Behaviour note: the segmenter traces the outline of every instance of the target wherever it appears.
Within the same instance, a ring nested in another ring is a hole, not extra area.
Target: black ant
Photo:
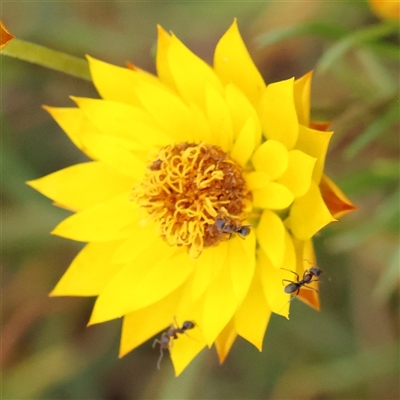
[[[305,271],[301,280],[300,279],[299,275],[295,272],[288,270],[289,271],[296,275],[297,279],[297,283],[292,281],[284,279],[282,282],[291,282],[284,287],[284,292],[288,294],[292,294],[296,291],[296,297],[299,293],[302,286],[316,291],[318,290],[307,285],[310,283],[319,281],[313,277],[318,277],[323,271],[319,267],[315,266]],[[280,268],[283,269],[285,268]]]
[[[170,349],[172,345],[171,339],[173,340],[178,338],[178,333],[181,334],[185,333],[187,330],[192,329],[196,326],[194,321],[184,321],[181,328],[175,327],[172,323],[166,332],[162,332],[160,339],[155,339],[152,346],[154,348],[158,343],[160,346],[160,354],[159,358],[157,362],[157,369],[160,369],[160,364],[163,357],[163,353],[165,349]],[[175,320],[176,325],[178,325],[176,322]]]
[[[239,237],[244,238],[249,234],[251,229],[251,225],[241,225],[227,217],[225,219],[223,218],[218,218],[215,220],[215,224],[214,224],[218,231],[225,234],[229,234],[229,238],[231,237],[233,233],[235,233],[239,235]]]

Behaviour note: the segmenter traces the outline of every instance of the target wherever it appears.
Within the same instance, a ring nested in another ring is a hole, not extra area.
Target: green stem
[[[1,50],[0,54],[5,55],[43,66],[49,68],[86,80],[91,81],[90,71],[86,60],[49,49],[45,47],[31,43],[18,39],[13,39],[6,47]]]

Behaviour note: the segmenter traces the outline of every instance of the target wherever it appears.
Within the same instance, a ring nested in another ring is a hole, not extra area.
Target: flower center
[[[148,165],[144,179],[133,191],[133,196],[140,206],[146,209],[151,219],[158,224],[160,234],[170,246],[187,246],[192,257],[197,258],[205,247],[215,246],[222,241],[229,239],[235,232],[244,237],[250,232],[250,226],[241,224],[246,217],[250,206],[251,194],[246,187],[241,168],[238,164],[229,158],[227,154],[218,147],[201,143],[197,144],[184,142],[176,145],[170,145],[161,149],[155,159]]]

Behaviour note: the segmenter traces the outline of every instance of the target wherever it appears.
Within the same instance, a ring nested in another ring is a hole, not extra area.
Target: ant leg
[[[279,269],[285,270],[291,272],[296,275],[298,282],[300,279],[299,275],[295,272],[294,271],[283,268],[281,268]]]
[[[160,340],[156,338],[153,342],[152,347],[153,348],[157,345],[155,344],[160,344],[160,349],[161,347],[161,341]]]
[[[161,365],[161,361],[163,357],[163,349],[160,345],[160,355],[157,362],[157,369],[160,370]]]
[[[296,293],[296,295],[291,296],[291,297],[278,312],[282,311],[285,306],[291,302],[296,298],[298,293]]]

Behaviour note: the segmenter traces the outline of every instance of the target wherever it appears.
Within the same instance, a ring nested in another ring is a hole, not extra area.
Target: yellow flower
[[[311,238],[322,228],[354,207],[336,186],[322,173],[331,132],[325,132],[328,124],[312,124],[309,119],[311,72],[298,80],[291,79],[266,85],[250,57],[240,35],[235,21],[217,44],[213,69],[187,49],[176,36],[158,28],[157,77],[135,67],[122,68],[88,57],[93,81],[102,99],[73,98],[79,108],[46,108],[78,148],[93,160],[70,167],[28,183],[60,206],[76,212],[55,228],[53,234],[88,243],[74,260],[53,291],[52,296],[97,296],[90,325],[123,317],[120,357],[174,323],[175,329],[183,326],[184,321],[192,321],[195,325],[188,335],[175,331],[177,338],[170,334],[163,346],[170,350],[177,376],[204,347],[215,345],[221,362],[225,359],[236,337],[240,335],[261,350],[264,335],[272,312],[288,317],[290,294],[284,292],[283,279],[296,281],[292,271],[302,276],[315,260]],[[298,297],[315,308],[319,307],[318,292],[302,288]]]
[[[379,18],[400,21],[400,0],[369,0],[369,3],[372,10]]]

